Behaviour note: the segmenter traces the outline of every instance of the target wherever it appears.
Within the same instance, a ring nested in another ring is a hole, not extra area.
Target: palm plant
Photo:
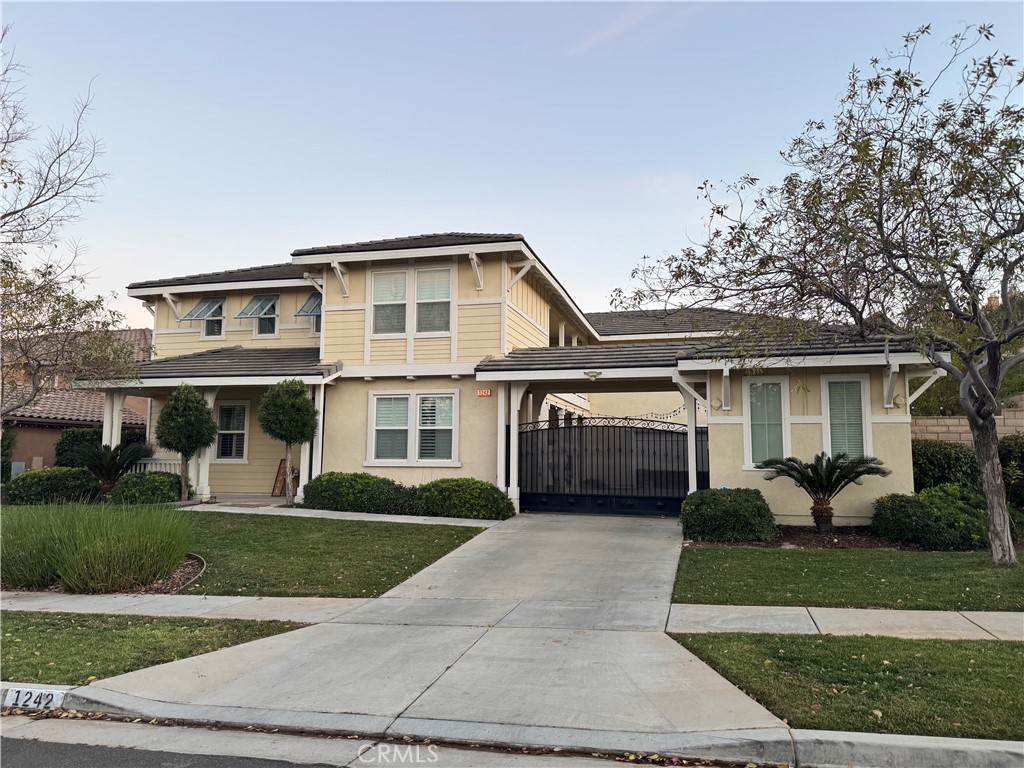
[[[114,447],[89,443],[78,447],[75,452],[76,463],[89,471],[95,478],[104,494],[110,491],[121,477],[128,473],[141,459],[151,456],[153,452],[151,446],[141,443],[120,444]]]
[[[770,470],[763,476],[768,481],[783,477],[791,479],[809,495],[812,501],[811,512],[818,533],[826,533],[832,530],[833,509],[831,501],[850,484],[860,485],[864,476],[888,476],[892,472],[884,467],[882,460],[872,457],[851,457],[844,453],[831,456],[823,452],[814,457],[813,462],[805,462],[793,457],[769,459],[756,465],[758,469]]]

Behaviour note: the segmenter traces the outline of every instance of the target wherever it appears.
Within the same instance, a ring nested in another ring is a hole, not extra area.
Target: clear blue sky
[[[91,84],[95,100],[89,126],[107,147],[101,166],[111,174],[101,201],[68,233],[82,243],[94,291],[120,291],[116,304],[134,325],[149,325],[149,317],[122,289],[130,281],[286,261],[292,248],[447,230],[523,233],[585,310],[601,310],[640,257],[674,252],[698,232],[702,210],[695,187],[704,178],[731,180],[746,172],[773,181],[784,172],[777,153],[808,119],[830,117],[850,67],[899,44],[901,34],[930,21],[937,43],[966,23],[994,22],[999,47],[1021,59],[1024,16],[1021,3],[949,3],[372,4],[336,3],[6,4],[2,11],[20,62],[29,69],[24,97],[32,120],[43,127],[67,120],[72,100]]]

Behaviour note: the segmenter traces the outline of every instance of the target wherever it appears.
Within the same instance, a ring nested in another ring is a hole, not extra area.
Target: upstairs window
[[[450,333],[451,299],[451,269],[443,269],[422,269],[416,271],[416,333]]]
[[[826,448],[832,456],[843,452],[851,457],[858,458],[866,455],[866,438],[864,384],[861,380],[837,379],[829,378],[825,380],[827,433]]]
[[[236,317],[238,319],[254,319],[256,324],[255,335],[260,336],[272,336],[277,334],[277,315],[278,295],[261,294],[263,295],[255,295]]]
[[[307,299],[295,314],[296,317],[308,317],[312,318],[312,331],[317,334],[321,333],[322,321],[322,294],[318,291],[313,291]]]
[[[243,403],[219,404],[218,411],[217,460],[242,461],[246,459],[246,444],[247,406]]]
[[[373,274],[372,298],[373,308],[373,320],[372,333],[377,334],[405,334],[406,328],[407,274],[403,272],[378,272]]]
[[[225,299],[221,297],[215,298],[205,298],[200,301],[187,313],[182,317],[182,321],[202,321],[202,336],[207,337],[224,337],[223,327],[224,315],[223,309]]]

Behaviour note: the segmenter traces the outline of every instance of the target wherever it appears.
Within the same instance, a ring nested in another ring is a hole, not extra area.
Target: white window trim
[[[281,297],[279,295],[274,305],[275,313],[272,315],[264,315],[260,317],[252,318],[253,326],[253,338],[260,338],[264,339],[271,338],[280,338],[281,325],[280,306]],[[259,333],[259,323],[261,319],[266,319],[271,317],[274,319],[274,332],[269,334]]]
[[[317,316],[309,316],[310,325],[309,327],[310,331],[309,335],[312,337],[320,337],[322,333],[323,321],[323,312],[321,309],[321,315]],[[319,331],[316,330],[316,322],[318,316],[321,322],[321,330]]]
[[[200,336],[202,339],[217,340],[222,340],[226,339],[226,334],[227,318],[223,316],[220,317],[208,318],[200,322]],[[221,320],[221,333],[218,335],[208,335],[206,332],[206,323],[210,320]]]
[[[363,467],[446,467],[457,468],[462,466],[459,456],[460,416],[458,390],[425,390],[377,390],[368,392],[368,403],[366,453],[366,459],[363,463]],[[450,395],[453,399],[452,454],[452,460],[419,460],[415,458],[417,454],[419,423],[419,396]],[[405,460],[385,459],[375,459],[375,449],[376,427],[375,423],[376,409],[375,400],[379,397],[408,397],[410,401],[409,416],[407,457],[413,457]]]
[[[414,306],[413,317],[413,333],[416,338],[451,338],[453,325],[456,319],[453,314],[453,309],[456,303],[456,296],[457,286],[454,281],[456,274],[452,266],[439,266],[420,267],[413,270],[413,285],[412,302]],[[427,271],[448,271],[449,279],[449,331],[437,331],[419,332],[415,330],[418,326],[418,315],[420,303],[440,303],[438,302],[420,302],[416,296],[418,285],[419,273]]]
[[[381,269],[371,271],[368,286],[369,326],[371,339],[392,339],[405,338],[409,331],[409,269]],[[405,302],[392,301],[388,302],[374,302],[374,285],[377,275],[385,274],[404,274],[406,282]],[[400,333],[378,333],[375,329],[375,307],[379,305],[404,305],[406,309],[405,318],[405,330]]]
[[[742,389],[744,460],[743,471],[763,471],[756,468],[752,459],[750,397],[750,384],[776,383],[781,385],[782,399],[783,441],[783,451],[784,457],[792,456],[791,445],[791,421],[789,379],[788,375],[779,376],[753,376],[743,377]]]
[[[825,374],[821,376],[822,427],[823,433],[823,450],[831,456],[831,442],[828,391],[828,381],[856,381],[860,383],[861,390],[863,442],[865,456],[873,456],[871,411],[872,409],[870,379],[870,375],[866,373],[857,373],[853,374]]]
[[[248,452],[251,437],[250,426],[250,418],[251,410],[249,400],[227,400],[214,402],[215,417],[218,427],[218,436],[217,441],[214,445],[210,463],[229,464],[248,464]],[[222,406],[236,406],[241,405],[245,407],[244,439],[242,458],[219,458],[217,454],[219,449],[219,435],[221,431],[219,427],[219,411]]]

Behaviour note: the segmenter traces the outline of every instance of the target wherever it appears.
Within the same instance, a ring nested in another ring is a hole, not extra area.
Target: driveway
[[[503,744],[531,744],[588,750],[645,750],[783,763],[792,750],[784,724],[664,634],[681,539],[675,520],[604,516],[522,515],[493,527],[385,595],[327,622],[251,643],[101,681],[79,691],[79,708],[116,708],[139,716],[192,719]]]

